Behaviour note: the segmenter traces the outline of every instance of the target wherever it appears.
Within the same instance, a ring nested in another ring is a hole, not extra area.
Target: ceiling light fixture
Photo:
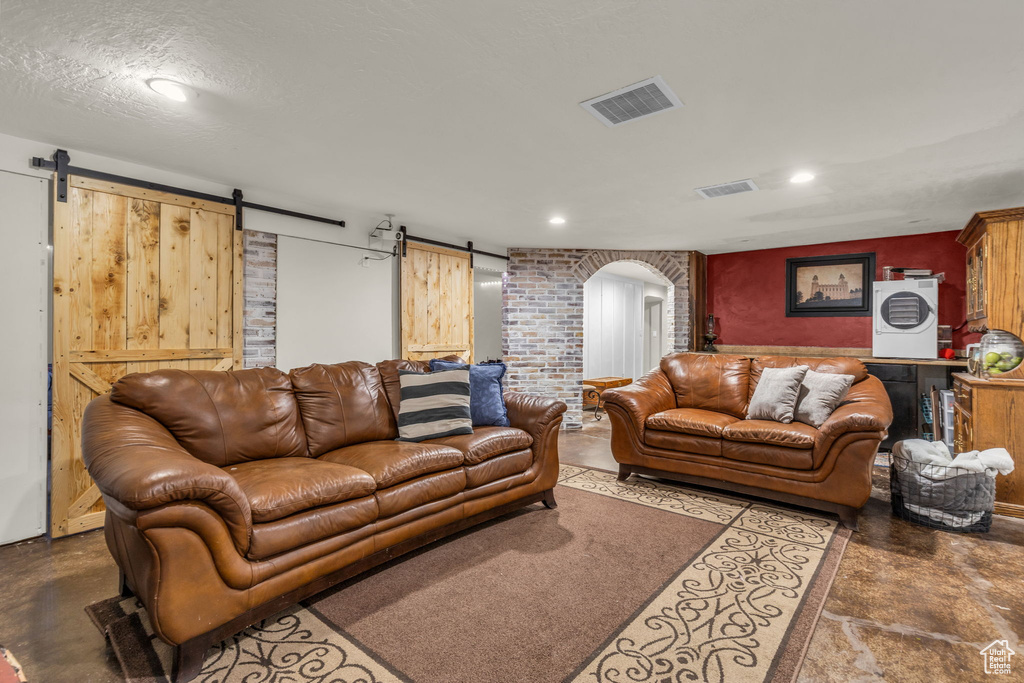
[[[189,98],[189,90],[186,86],[171,80],[160,78],[155,78],[147,81],[147,85],[154,91],[172,100],[179,102],[186,102]]]
[[[814,179],[815,175],[812,173],[804,171],[797,173],[790,178],[790,183],[805,183],[810,181]]]
[[[566,222],[565,218],[557,216],[556,217],[552,217],[549,221],[550,224],[555,225],[561,225]]]

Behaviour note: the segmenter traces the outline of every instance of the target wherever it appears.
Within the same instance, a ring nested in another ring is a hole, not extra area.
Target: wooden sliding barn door
[[[100,494],[86,472],[81,457],[81,422],[85,406],[125,374],[165,368],[224,370],[241,367],[242,345],[242,234],[234,229],[234,206],[71,176],[67,203],[54,200],[53,397],[50,516],[51,536],[62,536],[103,525],[104,509]]]
[[[473,359],[473,275],[469,253],[412,242],[407,242],[401,265],[401,313],[402,357],[411,360],[423,360],[456,354],[471,363]]]

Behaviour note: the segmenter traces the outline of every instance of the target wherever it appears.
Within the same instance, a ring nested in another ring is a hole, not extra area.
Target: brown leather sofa
[[[272,368],[228,372],[165,370],[126,376],[88,406],[83,423],[83,453],[86,466],[102,493],[108,511],[105,528],[107,544],[122,573],[122,594],[139,596],[159,637],[177,648],[174,680],[189,680],[199,672],[206,648],[283,608],[380,563],[472,525],[540,500],[554,508],[553,490],[558,476],[557,439],[565,403],[509,391],[505,395],[511,427],[477,427],[473,434],[420,443],[396,442],[400,369],[425,370],[423,362],[389,361],[374,366],[359,362],[312,366],[285,372]]]
[[[892,420],[891,404],[880,380],[868,374],[862,362],[849,358],[746,357],[742,356],[681,353],[664,357],[659,367],[629,386],[604,392],[603,397],[612,425],[612,452],[620,466],[619,479],[624,480],[631,474],[645,474],[744,493],[838,513],[844,525],[855,530],[858,511],[869,499],[874,458]],[[847,397],[819,429],[798,422],[788,423],[743,419],[764,367],[789,367],[802,364],[818,371],[853,375],[855,379]]]

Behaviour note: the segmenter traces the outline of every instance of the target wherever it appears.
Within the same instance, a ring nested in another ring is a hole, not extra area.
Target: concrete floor
[[[888,502],[886,469],[876,469],[876,490],[861,516],[861,530],[852,537],[799,676],[800,683],[864,681],[928,682],[988,680],[979,651],[995,639],[1007,639],[1011,648],[1020,653],[1013,665],[1015,675],[1002,679],[1024,681],[1024,521],[997,516],[989,534],[957,535],[924,528],[893,518]],[[12,650],[33,683],[120,682],[116,661],[82,609],[88,604],[115,595],[117,572],[98,530],[57,540],[33,540],[0,548],[0,643]],[[609,450],[607,418],[597,423],[588,411],[583,430],[561,433],[560,454],[563,462],[613,471],[617,468]]]

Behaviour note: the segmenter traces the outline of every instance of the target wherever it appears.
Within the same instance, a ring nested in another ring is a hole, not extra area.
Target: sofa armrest
[[[875,377],[870,376],[852,386],[847,396],[820,428],[815,447],[816,452],[826,449],[841,435],[851,432],[876,432],[883,438],[893,418],[891,404],[882,382]]]
[[[247,500],[234,478],[216,467],[194,457],[181,447],[173,436],[158,422],[140,411],[113,402],[107,394],[92,401],[86,408],[82,428],[82,453],[87,470],[103,495],[117,501],[122,507],[135,512],[154,508],[177,501],[194,500],[205,503],[223,518],[239,551],[243,554],[248,551],[252,524],[251,511]]]
[[[533,437],[535,444],[539,444],[545,432],[554,421],[560,422],[562,414],[567,410],[566,404],[559,399],[537,396],[515,391],[505,391],[504,396],[510,426],[521,429],[527,432]]]
[[[605,390],[600,397],[606,406],[611,405],[617,406],[625,412],[637,434],[638,440],[643,441],[647,417],[656,413],[676,408],[675,394],[667,376],[658,368],[648,373],[631,384],[624,387]]]

